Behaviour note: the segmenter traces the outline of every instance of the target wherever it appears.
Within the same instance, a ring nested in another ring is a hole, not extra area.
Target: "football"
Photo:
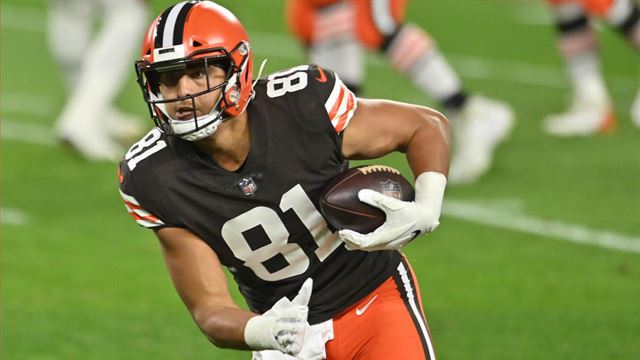
[[[335,230],[350,229],[365,234],[371,232],[383,224],[386,217],[383,211],[360,201],[357,196],[360,189],[370,189],[404,201],[414,201],[414,190],[410,183],[401,175],[399,171],[391,167],[380,165],[367,165],[349,169],[337,175],[329,181],[322,191],[319,202],[321,211],[328,224]]]

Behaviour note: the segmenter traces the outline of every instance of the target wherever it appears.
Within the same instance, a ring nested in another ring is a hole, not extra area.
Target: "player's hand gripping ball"
[[[385,213],[381,210],[358,200],[358,192],[362,189],[370,189],[403,201],[413,201],[415,197],[413,187],[396,169],[381,165],[369,165],[352,168],[337,175],[329,181],[322,191],[320,198],[320,209],[327,223],[336,230],[348,229],[364,234],[370,233],[383,224],[386,219]]]

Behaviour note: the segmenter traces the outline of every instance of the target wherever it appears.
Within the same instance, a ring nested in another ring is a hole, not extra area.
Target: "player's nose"
[[[194,82],[193,81],[189,76],[185,74],[180,77],[176,85],[176,88],[178,97],[182,97],[191,95],[196,92],[195,91],[193,87],[195,86]]]

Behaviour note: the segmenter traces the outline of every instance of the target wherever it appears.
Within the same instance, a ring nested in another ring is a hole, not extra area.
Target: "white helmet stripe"
[[[162,48],[173,46],[173,40],[176,23],[176,20],[181,10],[187,3],[186,1],[181,3],[176,4],[171,10],[167,16],[167,17],[162,35],[163,36],[162,41]]]

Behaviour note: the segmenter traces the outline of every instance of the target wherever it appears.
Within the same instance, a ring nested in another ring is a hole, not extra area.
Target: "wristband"
[[[421,208],[425,209],[427,214],[430,214],[432,218],[429,220],[435,220],[436,224],[438,221],[440,216],[447,180],[444,174],[437,172],[428,171],[421,174],[416,178],[415,185],[415,201]]]
[[[256,316],[249,319],[246,324],[244,331],[244,340],[247,345],[254,350],[274,349],[275,339],[273,337],[272,330],[275,324],[276,319],[272,317]]]

